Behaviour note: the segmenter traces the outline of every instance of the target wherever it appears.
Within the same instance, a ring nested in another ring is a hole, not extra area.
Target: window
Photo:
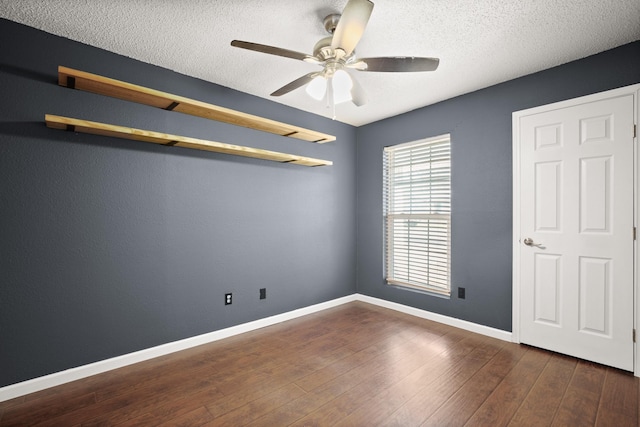
[[[451,179],[450,134],[384,148],[384,202],[386,278],[387,283],[414,288],[445,295],[450,295],[450,269]]]

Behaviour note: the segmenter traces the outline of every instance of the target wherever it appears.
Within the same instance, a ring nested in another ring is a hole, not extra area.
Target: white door
[[[552,106],[514,114],[514,127],[518,133],[520,157],[519,172],[519,204],[519,219],[513,221],[520,224],[518,249],[519,277],[514,277],[519,283],[519,334],[520,342],[623,369],[633,371],[634,255],[634,94],[628,94],[594,101],[583,98],[576,105],[560,108]]]

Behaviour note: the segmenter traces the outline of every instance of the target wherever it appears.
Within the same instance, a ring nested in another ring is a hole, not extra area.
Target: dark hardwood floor
[[[0,403],[0,426],[91,426],[108,425],[141,426],[177,425],[190,426],[453,426],[639,426],[639,381],[629,373],[530,347],[505,342],[363,303],[355,302],[290,321]]]

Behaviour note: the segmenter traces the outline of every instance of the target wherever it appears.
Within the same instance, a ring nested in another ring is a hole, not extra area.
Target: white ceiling
[[[358,57],[385,56],[417,56],[440,57],[438,71],[421,73],[390,73],[358,72],[357,76],[370,101],[360,108],[349,103],[336,106],[337,120],[358,126],[392,116],[475,90],[587,56],[640,39],[640,0],[374,0],[375,6],[367,28],[357,48]],[[58,35],[264,98],[327,117],[331,115],[322,102],[313,101],[302,88],[278,98],[270,98],[269,94],[292,80],[319,68],[312,64],[231,47],[231,40],[236,39],[266,44],[311,54],[315,42],[327,35],[321,22],[325,15],[342,11],[347,0],[0,0],[0,16]]]

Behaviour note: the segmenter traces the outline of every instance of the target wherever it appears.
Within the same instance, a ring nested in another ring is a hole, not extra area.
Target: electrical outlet
[[[463,299],[465,299],[466,295],[466,289],[463,287],[459,287],[458,290],[458,298]]]
[[[266,299],[266,288],[261,288],[259,291],[260,299]]]
[[[226,293],[225,296],[225,305],[231,305],[232,303],[232,293]]]

